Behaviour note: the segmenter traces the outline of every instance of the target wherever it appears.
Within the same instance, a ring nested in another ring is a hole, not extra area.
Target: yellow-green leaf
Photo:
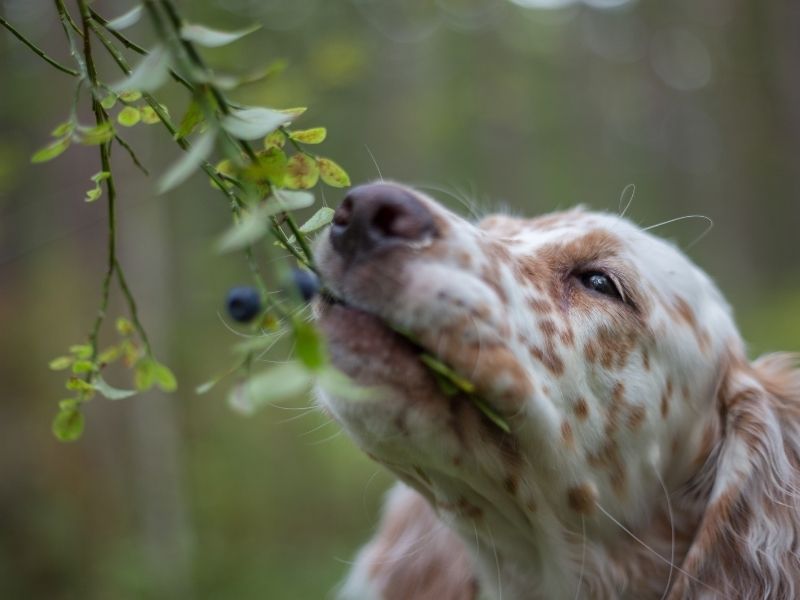
[[[53,421],[52,426],[52,430],[57,439],[64,442],[74,441],[81,437],[84,429],[84,417],[81,411],[75,407],[69,408],[60,409]]]
[[[169,392],[174,392],[177,388],[177,381],[174,375],[170,369],[161,363],[155,362],[153,369],[153,377],[156,384],[162,391]]]
[[[113,126],[110,121],[106,121],[86,130],[81,133],[81,143],[88,145],[98,145],[106,142],[113,138],[114,134]]]
[[[31,163],[41,163],[51,160],[64,152],[70,145],[70,137],[64,137],[37,151],[31,158]]]
[[[71,120],[59,124],[52,130],[51,135],[54,137],[62,137],[71,134],[75,127],[75,123]]]
[[[126,103],[131,103],[136,101],[142,98],[142,93],[137,90],[127,90],[119,94],[119,99]]]
[[[132,322],[128,319],[124,317],[117,317],[115,325],[117,331],[120,335],[127,336],[131,335],[134,331],[134,326]]]
[[[116,94],[111,93],[101,100],[101,106],[107,110],[112,108],[116,104],[117,98]]]
[[[276,130],[271,133],[265,137],[264,142],[264,147],[268,150],[272,148],[281,148],[285,145],[286,137],[284,133],[280,130]]]
[[[146,124],[155,124],[160,122],[160,118],[156,112],[152,107],[148,106],[144,106],[139,109],[140,114],[142,122]]]
[[[317,161],[320,177],[325,183],[333,187],[347,187],[351,185],[350,177],[343,168],[329,158],[319,157]]]
[[[286,173],[288,161],[285,153],[278,148],[273,148],[258,153],[257,158],[257,162],[252,163],[245,168],[243,174],[246,179],[258,183],[270,183],[279,186],[281,186]]]
[[[300,362],[310,370],[314,371],[322,368],[327,363],[325,348],[321,337],[314,326],[309,323],[297,321],[293,325],[295,340],[295,352]]]
[[[320,174],[320,170],[315,160],[311,157],[303,153],[297,153],[292,156],[287,163],[284,184],[291,189],[308,189],[314,186],[318,181]]]
[[[136,390],[145,391],[150,389],[155,384],[155,361],[145,357],[139,360],[136,365],[134,378]]]
[[[307,221],[300,227],[300,233],[311,233],[329,224],[332,220],[335,211],[328,207],[322,207]]]
[[[290,131],[290,137],[297,142],[308,144],[319,144],[325,140],[327,133],[326,127],[317,127],[316,128],[294,131]]]
[[[50,361],[49,365],[49,369],[58,371],[67,369],[73,364],[74,358],[70,356],[62,356],[54,359]]]
[[[200,105],[194,100],[192,100],[183,117],[175,135],[175,139],[181,139],[186,137],[191,134],[198,125],[204,121],[204,114]]]
[[[126,127],[131,127],[137,124],[141,119],[141,114],[138,108],[131,106],[126,106],[117,114],[117,123]]]

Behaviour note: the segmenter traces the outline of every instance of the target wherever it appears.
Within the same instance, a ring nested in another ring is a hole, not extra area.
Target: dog
[[[414,189],[383,181],[353,188],[336,211],[328,234],[320,237],[315,252],[321,278],[332,294],[316,302],[316,317],[334,365],[370,393],[355,397],[338,390],[319,390],[320,402],[362,450],[397,476],[376,535],[360,552],[339,593],[346,600],[721,599],[788,599],[800,597],[798,470],[800,463],[800,377],[794,354],[771,354],[750,363],[727,302],[709,278],[674,246],[618,216],[576,209],[531,219],[494,215],[472,224]],[[506,432],[463,393],[445,393],[438,377],[418,359],[422,351],[433,355],[475,386],[476,394],[508,425]]]

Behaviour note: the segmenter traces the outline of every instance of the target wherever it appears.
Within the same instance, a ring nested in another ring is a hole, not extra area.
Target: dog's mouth
[[[410,334],[395,327],[379,315],[356,306],[326,290],[320,293],[317,305],[317,318],[321,329],[326,336],[334,365],[361,385],[372,386],[386,385],[397,388],[409,398],[439,397],[464,399],[471,403],[484,419],[507,434],[511,432],[508,422],[485,398],[477,393],[476,384],[455,372],[448,364],[445,357],[441,357],[415,339]]]

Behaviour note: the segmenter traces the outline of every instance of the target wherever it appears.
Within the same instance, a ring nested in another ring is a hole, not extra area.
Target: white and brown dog
[[[390,494],[380,531],[359,555],[340,597],[361,600],[470,600],[706,598],[789,599],[800,597],[800,489],[800,378],[789,355],[771,355],[750,363],[728,306],[712,281],[674,246],[613,215],[574,210],[532,219],[491,216],[473,225],[419,192],[396,184],[377,183],[353,188],[337,210],[330,231],[316,246],[321,277],[340,301],[316,303],[319,325],[327,337],[333,362],[359,385],[379,388],[369,398],[354,399],[321,392],[321,401],[368,456],[387,467],[402,481]],[[418,358],[420,346],[475,384],[482,398],[509,423],[510,433],[503,432],[465,397],[444,394]],[[407,330],[419,346],[394,332]]]

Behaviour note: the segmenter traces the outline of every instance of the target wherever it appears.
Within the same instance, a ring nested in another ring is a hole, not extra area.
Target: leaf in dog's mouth
[[[511,432],[508,422],[478,395],[475,392],[475,385],[458,374],[440,360],[430,354],[423,352],[419,356],[422,363],[430,369],[443,393],[448,396],[453,396],[462,392],[484,416],[507,434]]]
[[[418,358],[428,369],[436,380],[442,393],[449,397],[462,394],[491,422],[504,432],[510,435],[511,429],[505,418],[477,394],[476,387],[472,382],[457,373],[440,359],[425,350],[412,334],[381,319],[385,325],[418,349]],[[328,288],[324,287],[318,292],[324,302],[348,306],[347,302],[333,294]]]

